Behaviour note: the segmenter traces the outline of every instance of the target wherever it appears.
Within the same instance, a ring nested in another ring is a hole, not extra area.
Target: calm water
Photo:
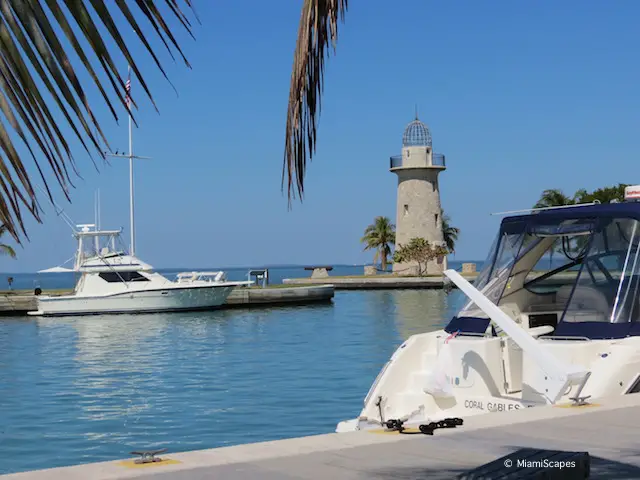
[[[43,273],[39,274],[23,273],[0,273],[0,289],[8,289],[8,278],[13,277],[12,289],[21,290],[25,289],[32,290],[36,287],[44,289],[71,289],[75,284],[78,274],[72,273]],[[173,280],[178,272],[195,270],[204,271],[212,271],[225,270],[228,279],[234,281],[247,280],[248,267],[239,268],[200,267],[196,268],[168,269],[159,269],[158,272]],[[303,269],[303,267],[269,267],[269,284],[281,284],[284,278],[300,278],[309,277],[312,273]],[[337,265],[329,274],[338,276],[347,275],[362,275],[365,268],[361,265],[357,266]],[[450,262],[453,268],[460,268],[462,262]],[[261,269],[265,267],[253,267]]]
[[[167,448],[173,452],[332,432],[338,421],[357,416],[372,381],[395,348],[411,334],[435,329],[450,319],[463,300],[460,292],[445,293],[431,290],[337,291],[333,305],[222,311],[208,313],[90,317],[0,319],[0,431],[1,473],[126,458],[133,449]]]
[[[13,279],[12,288],[16,290],[32,290],[37,286],[44,290],[51,289],[69,289],[74,286],[77,278],[75,273],[44,273],[40,274],[22,273],[0,273],[0,290],[7,289],[9,276]],[[229,280],[238,281],[247,279],[248,268],[241,268],[200,267],[196,268],[170,269],[161,269],[157,271],[171,279],[175,278],[176,273],[184,271],[201,270],[213,271],[224,270]],[[269,284],[281,284],[284,278],[300,278],[309,277],[312,273],[303,269],[303,267],[269,267]],[[329,274],[337,276],[362,275],[364,270],[363,265],[337,265]],[[457,261],[449,261],[449,267],[460,270],[463,262]],[[482,262],[476,262],[477,268],[481,268]]]

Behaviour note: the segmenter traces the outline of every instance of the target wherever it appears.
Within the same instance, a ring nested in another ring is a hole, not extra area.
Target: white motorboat
[[[36,288],[38,310],[29,315],[50,316],[125,313],[138,313],[207,310],[222,306],[234,287],[252,285],[253,281],[231,282],[226,280],[224,272],[184,272],[177,275],[176,281],[171,281],[135,256],[134,182],[133,177],[133,159],[150,159],[133,154],[132,139],[132,118],[129,111],[129,154],[105,153],[112,157],[128,158],[129,162],[130,244],[129,254],[115,248],[123,230],[100,230],[99,197],[96,198],[95,224],[79,225],[77,230],[67,215],[54,203],[57,212],[71,227],[78,242],[74,268],[70,270],[58,266],[41,272],[63,272],[73,271],[82,273],[71,295],[44,295]]]
[[[640,203],[632,201],[640,197],[640,187],[628,187],[625,203],[589,204],[529,211],[504,218],[485,265],[473,286],[455,271],[447,270],[444,274],[470,299],[442,330],[412,336],[401,345],[382,369],[366,396],[363,409],[357,418],[338,423],[337,432],[384,428],[398,430],[398,425],[434,423],[453,417],[463,418],[472,415],[553,404],[566,405],[589,403],[587,399],[640,392]]]
[[[185,311],[214,309],[225,302],[232,289],[238,286],[251,285],[252,281],[232,282],[226,280],[224,272],[184,272],[177,274],[177,280],[173,281],[154,271],[152,266],[143,262],[136,257],[116,248],[122,230],[97,230],[94,225],[80,225],[80,230],[73,232],[78,244],[73,271],[81,273],[73,292],[68,295],[37,295],[38,310],[29,315],[47,316]]]

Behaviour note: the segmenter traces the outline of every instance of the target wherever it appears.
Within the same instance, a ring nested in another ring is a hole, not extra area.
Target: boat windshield
[[[562,321],[569,322],[600,322],[615,323],[636,322],[640,320],[640,226],[638,220],[623,218],[621,219],[609,219],[593,234],[577,276],[577,280],[564,311]]]
[[[565,322],[596,322],[619,323],[640,321],[640,225],[637,220],[628,218],[596,218],[590,219],[567,219],[554,223],[544,224],[539,220],[506,223],[502,228],[492,246],[484,268],[476,279],[475,287],[504,311],[539,312],[558,312],[559,320]],[[459,313],[459,317],[488,318],[473,301],[469,301]]]
[[[554,294],[554,287],[574,283],[590,236],[594,229],[594,221],[571,219],[552,224],[526,225],[525,221],[513,222],[502,227],[490,250],[485,266],[476,279],[474,286],[490,300],[497,305],[510,296],[521,308],[532,309],[554,301],[548,294]],[[457,316],[487,317],[473,302],[469,301]]]
[[[479,290],[493,302],[497,303],[501,296],[513,266],[523,245],[525,236],[524,233],[517,232],[515,233],[501,232],[495,240],[490,253],[489,258],[485,262],[485,266],[479,275],[475,283],[475,287]],[[469,301],[468,308],[474,303]]]
[[[121,239],[119,231],[84,231],[77,234],[78,244],[78,248],[76,254],[76,263],[78,266],[91,259],[98,259],[103,261],[109,258],[122,256],[125,255],[125,249]]]

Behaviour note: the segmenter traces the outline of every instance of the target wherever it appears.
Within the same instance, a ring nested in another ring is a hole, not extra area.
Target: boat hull
[[[37,298],[38,310],[28,314],[39,316],[66,316],[71,315],[148,313],[207,310],[214,309],[224,304],[227,298],[233,289],[234,285],[221,286],[217,285],[205,286],[136,291],[97,296],[42,296]]]
[[[406,425],[430,423],[453,417],[463,418],[482,414],[551,405],[563,406],[573,404],[576,397],[597,399],[612,396],[640,393],[640,337],[595,340],[546,337],[535,340],[536,346],[566,364],[580,365],[589,370],[590,375],[583,387],[571,385],[556,402],[545,396],[546,374],[531,355],[524,352],[508,337],[489,337],[459,334],[454,336],[441,330],[434,332],[414,335],[402,344],[383,367],[366,395],[363,408],[358,417],[340,422],[334,430],[338,433],[381,428],[381,423],[392,419],[404,421]]]

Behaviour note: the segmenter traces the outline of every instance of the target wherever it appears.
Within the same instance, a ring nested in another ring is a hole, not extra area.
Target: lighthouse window
[[[405,204],[404,207],[404,215],[408,215],[409,211],[409,207],[408,204]]]
[[[437,226],[438,220],[438,215],[436,212],[435,217],[435,222]]]

